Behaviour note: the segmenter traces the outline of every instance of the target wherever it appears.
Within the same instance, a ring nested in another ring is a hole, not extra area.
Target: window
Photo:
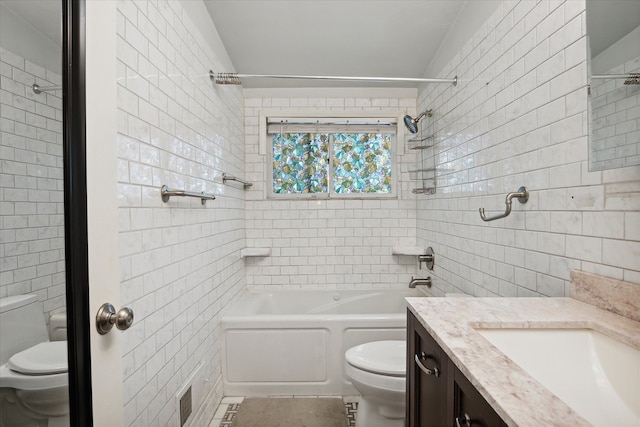
[[[278,120],[270,119],[268,129],[271,142],[271,194],[275,197],[293,196],[302,197],[389,197],[395,196],[393,167],[394,161],[392,150],[395,133],[395,121],[382,123],[376,119],[372,124],[361,121],[354,123],[341,119],[341,123],[327,121],[311,123],[291,122],[296,119]]]

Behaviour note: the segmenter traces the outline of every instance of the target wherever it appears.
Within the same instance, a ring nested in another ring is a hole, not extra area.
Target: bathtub
[[[228,396],[283,395],[357,395],[356,389],[346,380],[344,372],[344,353],[350,347],[370,341],[393,339],[406,339],[406,296],[424,296],[420,291],[409,288],[393,290],[318,290],[246,291],[221,318],[222,340],[222,370],[224,394]]]

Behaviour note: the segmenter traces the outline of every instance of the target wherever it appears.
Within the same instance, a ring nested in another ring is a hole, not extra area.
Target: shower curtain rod
[[[623,74],[597,74],[591,75],[591,79],[625,79],[624,85],[640,85],[640,73],[634,72]]]
[[[632,77],[634,77],[634,74],[639,74],[637,73],[629,73],[627,74],[597,74],[591,75],[592,80],[593,79],[626,79]]]
[[[226,73],[214,73],[211,69],[209,72],[210,79],[217,84],[228,84],[237,85],[241,84],[240,78],[255,78],[278,79],[292,79],[315,80],[346,81],[381,82],[404,82],[427,83],[449,83],[456,87],[458,79],[457,76],[451,79],[433,78],[408,78],[386,77],[365,77],[343,76],[332,76],[288,75],[252,74]]]

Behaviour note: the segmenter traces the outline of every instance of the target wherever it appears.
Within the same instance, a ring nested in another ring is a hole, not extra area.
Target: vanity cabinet
[[[492,427],[496,426],[503,427],[507,426],[493,409],[480,394],[477,390],[458,369],[454,367],[454,377],[453,381],[454,389],[453,395],[454,407],[453,411],[454,421],[453,425],[457,426],[455,418],[461,427]]]
[[[446,425],[447,415],[447,405],[453,405],[447,400],[447,395],[453,392],[452,384],[449,380],[450,376],[448,358],[440,347],[435,341],[419,323],[415,317],[410,313],[408,318],[407,339],[407,396],[408,400],[407,411],[408,427],[441,427]]]
[[[461,372],[410,311],[408,312],[407,341],[407,427],[507,427],[505,423]]]

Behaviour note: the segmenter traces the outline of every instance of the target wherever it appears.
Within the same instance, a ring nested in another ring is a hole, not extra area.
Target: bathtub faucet
[[[409,286],[409,288],[414,288],[418,285],[425,285],[430,288],[432,285],[431,277],[430,276],[426,278],[420,278],[414,279],[412,275],[412,277]]]

